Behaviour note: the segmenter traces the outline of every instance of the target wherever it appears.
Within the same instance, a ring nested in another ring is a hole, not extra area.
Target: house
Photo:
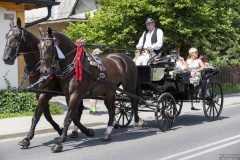
[[[53,6],[51,13],[51,17],[47,20],[40,23],[43,27],[45,31],[48,26],[52,28],[53,30],[57,30],[61,32],[67,28],[68,24],[68,22],[85,22],[86,20],[85,15],[85,11],[90,11],[91,16],[93,16],[93,12],[99,8],[98,1],[96,0],[59,0],[57,1],[62,2],[57,6]],[[28,24],[37,19],[39,19],[45,17],[47,13],[47,8],[38,8],[40,9],[28,10],[30,11],[25,11],[25,19],[26,27],[37,36],[40,37],[39,31],[38,28],[38,24],[28,27]]]
[[[0,22],[1,26],[0,35],[0,49],[1,47],[0,54],[2,58],[2,54],[3,56],[6,41],[5,36],[8,32],[10,28],[9,25],[11,19],[13,19],[16,25],[16,20],[18,16],[22,21],[24,27],[25,15],[24,11],[26,10],[30,10],[38,8],[47,7],[47,13],[51,13],[52,6],[58,5],[61,3],[54,0],[34,0],[28,1],[30,0],[1,0],[0,3]],[[14,65],[8,65],[4,64],[3,60],[0,60],[0,69],[1,67],[0,76],[0,89],[2,89],[6,88],[7,84],[5,83],[4,76],[9,81],[11,86],[13,87],[17,87],[21,80],[21,78],[24,72],[24,68],[25,64],[22,56],[19,56]],[[44,19],[40,19],[36,20],[29,25],[31,25],[36,23],[40,23],[41,21],[45,21],[52,15],[48,14]]]

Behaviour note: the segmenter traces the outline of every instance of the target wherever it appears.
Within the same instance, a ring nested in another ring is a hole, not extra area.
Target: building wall
[[[46,24],[42,24],[43,27],[45,31],[47,31],[47,27],[51,27],[53,29],[51,30],[56,30],[62,32],[67,28],[68,24],[67,22],[60,22],[58,23]],[[26,28],[29,30],[38,37],[40,38],[39,27],[38,25],[36,25]]]
[[[7,80],[9,80],[11,84],[11,86],[16,87],[18,86],[18,60],[17,62],[16,60],[14,65],[7,65],[3,62],[2,58],[4,51],[6,41],[5,36],[8,32],[10,28],[9,24],[10,22],[10,20],[4,20],[4,14],[13,14],[14,16],[14,22],[16,22],[16,11],[8,11],[4,8],[0,7],[0,20],[1,24],[0,37],[0,54],[1,58],[0,63],[0,89],[2,89],[6,88],[7,85],[4,80],[4,76],[6,75]]]

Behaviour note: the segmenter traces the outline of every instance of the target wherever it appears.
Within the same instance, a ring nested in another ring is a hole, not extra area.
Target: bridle
[[[48,77],[52,77],[53,76],[49,76],[51,75],[53,75],[56,71],[58,68],[58,60],[56,60],[56,53],[57,55],[56,51],[57,53],[56,45],[58,45],[56,40],[53,34],[49,35],[49,37],[43,38],[40,39],[40,61],[50,61],[51,63],[50,67],[53,72],[54,73],[50,73],[50,75],[48,75]],[[43,54],[43,49],[47,49],[46,44],[45,46],[45,42],[46,40],[50,40],[54,43],[50,44],[54,46],[51,47],[53,47],[52,54],[50,58],[45,57],[44,52]]]
[[[40,60],[51,61],[52,64],[56,63],[55,62],[55,58],[54,57],[56,56],[54,56],[56,52],[55,44],[56,46],[57,44],[57,43],[54,36],[51,38],[52,37],[46,38],[41,38],[40,41],[41,39],[40,46],[41,44],[40,49],[41,47],[40,52]],[[53,52],[51,58],[47,58],[43,56],[45,55],[41,52],[43,52],[42,50],[43,48],[42,47],[43,45],[46,49],[45,42],[47,40],[52,40],[53,42]]]
[[[15,30],[19,30],[21,34],[21,35],[18,39],[17,45],[16,48],[13,47],[7,44],[8,40],[8,39],[12,33],[9,35],[8,35],[6,44],[5,45],[5,46],[10,48],[15,51],[14,57],[16,58],[17,57],[20,55],[19,52],[20,44],[22,40],[25,41],[26,41],[26,39],[24,35],[24,31],[20,26],[19,28],[10,30],[10,32],[13,32]]]
[[[53,53],[51,57],[52,58],[48,58],[44,57],[44,55],[42,53],[42,47],[40,50],[40,60],[51,61],[53,65],[56,61],[55,56],[57,55],[57,51],[56,46],[58,46],[58,41],[57,43],[56,39],[52,33],[52,37],[44,38],[39,39],[42,40],[44,42],[46,40],[52,40],[53,42],[53,48],[54,46],[53,51]],[[75,48],[66,54],[65,57],[69,56],[70,54],[75,53],[75,51],[80,47],[85,45],[80,45],[82,46],[79,46],[76,48]],[[61,61],[61,59],[57,60],[60,61]],[[41,45],[45,45],[43,44],[41,43]]]

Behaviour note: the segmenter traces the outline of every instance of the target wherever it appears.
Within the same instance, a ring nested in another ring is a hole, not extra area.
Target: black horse
[[[17,57],[22,53],[26,64],[25,70],[25,74],[29,76],[29,83],[32,84],[38,81],[40,77],[40,59],[39,54],[38,43],[40,42],[38,38],[28,30],[22,27],[21,26],[21,22],[19,18],[16,26],[15,27],[13,21],[10,22],[10,29],[6,36],[6,43],[3,56],[3,61],[9,65],[13,65]],[[49,106],[48,101],[54,96],[45,94],[35,94],[38,101],[34,115],[32,119],[32,122],[30,130],[26,138],[19,142],[18,144],[24,147],[28,147],[30,145],[30,141],[34,136],[35,127],[39,121],[42,114],[43,113],[48,122],[49,122],[58,133],[61,136],[62,130],[57,123],[53,120],[49,110]],[[46,91],[61,91],[59,83],[57,79],[53,80],[48,80],[48,81],[38,86],[34,86],[34,88]],[[79,106],[78,114],[79,120],[82,113],[83,105],[81,102]]]
[[[66,100],[69,107],[64,122],[64,127],[63,132],[58,142],[52,147],[52,151],[57,152],[62,151],[62,144],[65,138],[65,135],[72,120],[83,132],[89,135],[93,134],[93,130],[85,128],[77,119],[77,104],[85,98],[89,98],[96,97],[101,95],[105,96],[104,102],[108,110],[109,115],[109,119],[106,131],[103,137],[103,140],[111,140],[111,135],[115,112],[115,96],[116,88],[111,86],[118,86],[122,85],[124,90],[136,96],[137,92],[137,76],[138,72],[135,63],[127,55],[120,53],[98,55],[101,62],[95,63],[94,57],[90,54],[86,53],[81,45],[77,45],[65,35],[59,32],[52,32],[51,28],[48,28],[48,32],[46,34],[40,25],[39,30],[42,37],[39,45],[41,60],[40,72],[45,76],[50,74],[53,75],[60,69],[67,68],[71,63],[80,64],[74,66],[78,69],[82,70],[82,81],[78,80],[77,72],[65,79],[61,79],[60,82],[63,91],[66,96]],[[138,115],[138,99],[131,97],[129,97],[132,107],[134,111],[135,123],[142,126],[144,123],[142,119]],[[65,56],[65,59],[59,61],[57,53],[59,48]],[[70,54],[77,49],[83,58],[78,58],[77,54]],[[103,85],[104,82],[109,85]]]

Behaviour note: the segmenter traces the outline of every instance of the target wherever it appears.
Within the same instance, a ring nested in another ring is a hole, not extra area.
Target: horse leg
[[[60,135],[58,142],[50,149],[54,152],[61,152],[63,148],[62,143],[65,141],[68,129],[70,125],[72,120],[70,115],[69,108],[68,110],[64,120],[64,126],[61,136]]]
[[[27,137],[23,139],[23,140],[18,143],[18,145],[22,146],[24,148],[28,148],[29,145],[30,147],[30,141],[34,136],[34,134],[35,128],[38,122],[39,121],[42,114],[42,111],[41,113],[37,111],[39,110],[36,108],[34,115],[32,118],[32,122],[30,130],[27,135]]]
[[[82,113],[84,108],[83,103],[83,101],[81,101],[78,108],[77,115],[78,121],[80,121]],[[72,138],[77,138],[78,136],[78,128],[75,124],[74,127],[74,128],[70,136]]]
[[[88,136],[94,137],[94,133],[92,129],[88,129],[79,122],[76,111],[77,109],[70,107],[75,105],[73,104],[76,104],[76,102],[81,103],[76,99],[72,101],[73,103],[70,102],[69,104],[69,108],[65,117],[64,122],[64,126],[62,134],[60,137],[58,141],[51,149],[54,152],[61,152],[63,148],[62,143],[65,141],[68,129],[70,125],[72,120],[73,120],[75,125],[80,129],[82,133],[84,133]]]
[[[73,121],[75,125],[79,128],[81,132],[85,134],[89,137],[94,137],[95,135],[93,129],[89,129],[82,125],[79,120],[77,116],[77,115],[73,117]]]
[[[133,98],[130,98],[132,108],[134,112],[134,114],[135,126],[142,126],[140,127],[144,126],[145,123],[144,120],[139,117],[138,112],[138,100]]]
[[[106,141],[110,141],[111,139],[111,135],[113,127],[113,123],[115,114],[115,91],[113,91],[111,95],[107,95],[105,100],[104,101],[106,108],[107,106],[109,117],[109,119],[106,131],[102,139],[102,140]]]
[[[40,119],[42,114],[46,107],[48,107],[48,103],[51,98],[52,97],[49,97],[45,95],[41,95],[38,100],[38,102],[37,106],[35,110],[34,116],[32,118],[32,123],[30,129],[30,130],[27,135],[28,136],[17,144],[25,148],[29,148],[27,147],[30,146],[30,140],[34,137],[34,133],[36,126]]]
[[[138,112],[138,100],[129,96],[128,96],[130,100],[132,108],[134,112],[135,127],[136,126],[144,126],[145,123],[144,120],[139,117]],[[122,85],[124,89],[125,90],[130,92],[131,93],[137,93],[135,94],[141,97],[142,96],[142,92],[140,88],[139,82],[137,80],[136,83],[137,81],[136,86],[137,87],[131,86],[130,87],[128,83],[123,83]]]
[[[49,106],[50,107],[48,103],[48,106],[44,111],[44,115],[47,121],[53,126],[54,130],[56,130],[58,132],[59,136],[63,133],[62,132],[63,129],[59,127],[59,125],[53,120],[51,114],[50,115],[50,110]]]

